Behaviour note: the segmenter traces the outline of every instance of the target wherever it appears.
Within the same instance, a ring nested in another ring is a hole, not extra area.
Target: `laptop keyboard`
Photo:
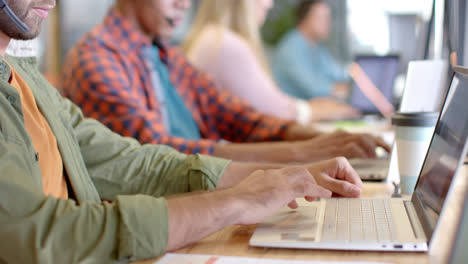
[[[393,225],[392,216],[388,199],[327,199],[326,202],[324,221],[322,232],[322,241],[348,241],[391,242],[397,239]]]

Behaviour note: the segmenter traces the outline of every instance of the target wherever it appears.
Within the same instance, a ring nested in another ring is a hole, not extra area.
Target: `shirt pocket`
[[[29,136],[26,130],[23,118],[11,104],[0,99],[0,133],[3,139],[7,141],[22,144],[28,140],[26,140]]]

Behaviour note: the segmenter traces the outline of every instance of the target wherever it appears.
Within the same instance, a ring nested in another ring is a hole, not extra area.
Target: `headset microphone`
[[[20,20],[13,12],[9,7],[5,1],[6,0],[0,0],[0,9],[4,11],[7,15],[13,22],[17,27],[18,27],[25,33],[29,31],[29,27]]]

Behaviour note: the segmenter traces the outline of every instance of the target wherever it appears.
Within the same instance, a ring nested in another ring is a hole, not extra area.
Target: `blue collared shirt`
[[[159,48],[154,45],[151,48],[151,61],[153,65],[153,86],[162,109],[161,110],[164,124],[170,135],[191,140],[200,140],[201,138],[200,131],[197,124],[192,116],[191,112],[189,111],[181,97],[170,80],[169,71],[166,64],[161,59],[159,55]]]

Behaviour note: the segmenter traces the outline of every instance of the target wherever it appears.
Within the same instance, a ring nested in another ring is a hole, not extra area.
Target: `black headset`
[[[17,27],[18,27],[25,33],[29,31],[29,27],[18,18],[9,7],[7,4],[4,0],[0,0],[0,9],[6,13],[7,15]]]

